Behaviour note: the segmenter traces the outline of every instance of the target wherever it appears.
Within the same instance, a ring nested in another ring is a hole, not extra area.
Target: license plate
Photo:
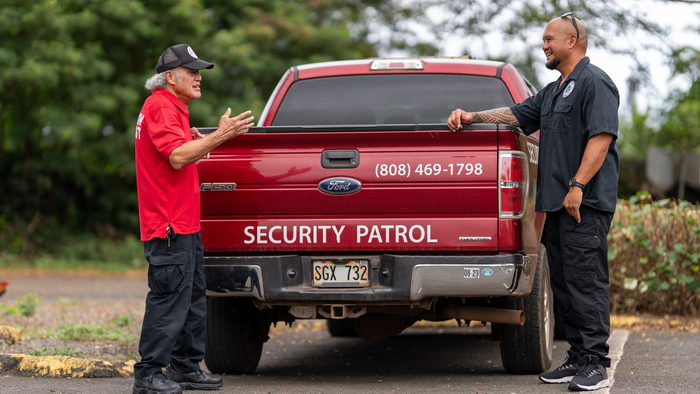
[[[368,260],[356,259],[327,259],[323,260],[312,260],[313,270],[312,284],[316,287],[365,287],[369,286],[369,264]]]
[[[478,268],[464,268],[464,278],[467,279],[476,279],[480,278],[480,269]]]

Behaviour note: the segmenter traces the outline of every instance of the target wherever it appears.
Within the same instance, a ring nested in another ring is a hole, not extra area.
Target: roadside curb
[[[118,367],[109,362],[101,360],[80,358],[65,356],[34,356],[23,354],[11,354],[0,354],[0,372],[41,377],[102,378],[130,376],[133,372],[133,362],[128,362]]]
[[[614,329],[609,338],[608,343],[610,347],[609,352],[609,356],[611,360],[611,365],[608,371],[608,376],[610,380],[609,386],[596,391],[602,394],[609,394],[615,382],[615,372],[618,364],[621,359],[624,352],[624,347],[629,337],[629,330],[623,329]]]

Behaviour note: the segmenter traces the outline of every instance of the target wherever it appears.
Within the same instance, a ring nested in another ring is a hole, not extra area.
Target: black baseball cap
[[[204,69],[210,69],[214,67],[213,64],[199,59],[190,46],[186,44],[176,44],[166,49],[161,55],[156,66],[156,72],[161,73],[175,68],[181,66],[191,69],[199,70]]]

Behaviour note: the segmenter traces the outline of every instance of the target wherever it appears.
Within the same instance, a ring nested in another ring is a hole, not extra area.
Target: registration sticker
[[[481,272],[479,268],[464,268],[464,278],[467,279],[476,279],[480,278],[480,272]]]
[[[312,260],[313,271],[312,284],[316,287],[365,287],[369,286],[369,262],[365,259],[323,259],[321,260]]]

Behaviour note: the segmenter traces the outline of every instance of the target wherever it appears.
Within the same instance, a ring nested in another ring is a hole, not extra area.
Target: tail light
[[[528,167],[527,158],[524,153],[517,151],[508,151],[499,153],[499,218],[521,218],[524,214],[528,185]]]

